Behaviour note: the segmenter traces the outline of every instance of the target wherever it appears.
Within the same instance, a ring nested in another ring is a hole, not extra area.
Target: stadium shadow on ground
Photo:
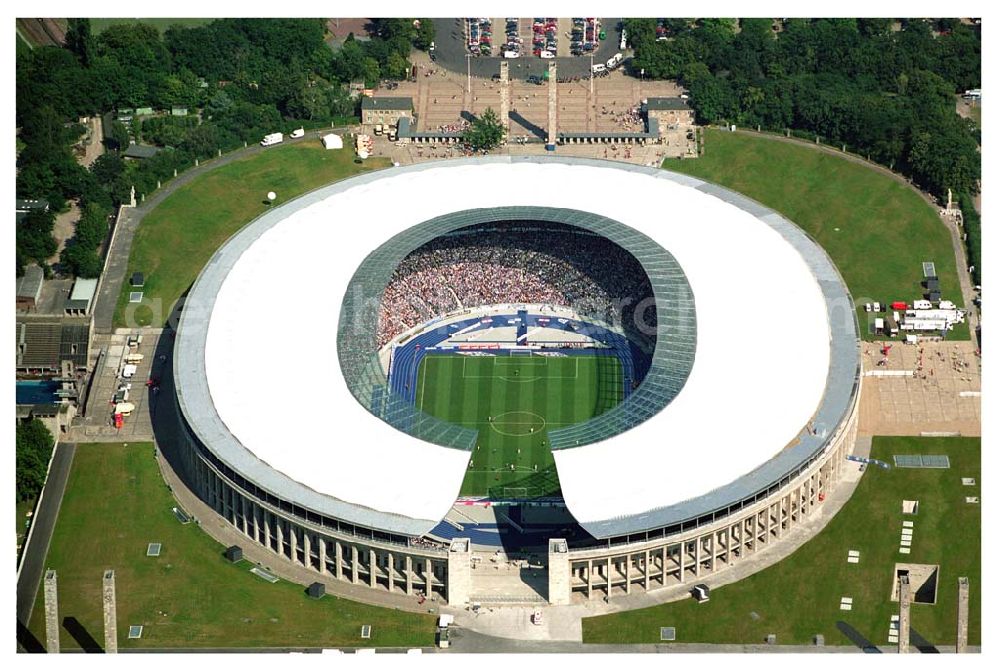
[[[543,140],[548,139],[545,130],[539,126],[531,122],[518,112],[514,111],[510,111],[508,114],[509,119],[519,125],[538,138]]]
[[[45,653],[45,648],[35,635],[19,620],[17,622],[17,641],[21,649],[28,653]]]
[[[844,621],[839,621],[835,624],[840,632],[846,637],[856,646],[866,653],[882,653],[875,645],[852,626]]]
[[[910,629],[910,640],[911,646],[917,649],[919,653],[936,654],[940,653],[940,651],[935,645],[920,634],[911,626]]]
[[[157,400],[150,404],[151,423],[155,441],[161,453],[175,473],[186,481],[182,456],[178,443],[179,414],[175,394],[173,378],[173,353],[176,330],[171,327],[166,327],[160,336],[154,354],[155,358],[166,357],[166,363],[161,366],[160,391],[157,395]],[[175,307],[174,315],[180,309]]]
[[[525,530],[523,534],[508,524],[506,532],[500,534],[500,542],[504,551],[509,554],[515,554],[520,551],[528,551],[532,552],[547,551],[548,547],[548,541],[553,538],[565,538],[572,546],[584,546],[594,542],[594,538],[584,530],[569,513],[568,508],[565,512],[570,516],[570,520],[557,524],[548,524],[544,525],[532,523],[531,519],[522,516],[522,506],[516,505],[502,509],[510,518]],[[541,530],[545,526],[550,530]],[[530,584],[531,580],[524,580]]]
[[[547,495],[552,496],[560,496],[561,492],[556,466],[550,466],[539,472],[534,472],[523,478],[488,487],[488,497],[493,500],[502,500],[512,498],[508,491],[512,489],[538,489],[551,490]]]
[[[96,640],[78,620],[74,616],[64,617],[63,624],[63,628],[65,628],[85,653],[104,653],[104,649],[100,646]]]

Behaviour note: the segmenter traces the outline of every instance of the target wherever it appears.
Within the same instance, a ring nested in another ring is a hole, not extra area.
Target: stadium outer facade
[[[861,377],[855,313],[847,289],[828,256],[795,225],[753,201],[715,185],[653,169],[624,165],[616,168],[675,181],[718,198],[757,217],[798,250],[821,288],[830,324],[829,372],[821,402],[809,424],[817,425],[749,473],[728,484],[686,501],[637,515],[582,525],[602,541],[598,547],[571,550],[563,539],[550,540],[548,552],[548,602],[567,605],[575,600],[651,591],[695,580],[711,583],[714,574],[769,547],[812,514],[837,485],[856,436]],[[215,413],[205,377],[205,338],[215,297],[228,272],[244,250],[276,222],[263,216],[233,237],[208,263],[186,300],[176,340],[174,372],[181,427],[178,431],[181,476],[196,494],[249,540],[302,567],[303,580],[328,578],[403,595],[438,595],[452,605],[466,605],[473,594],[472,549],[467,539],[456,539],[444,548],[419,539],[430,528],[423,522],[337,499],[295,482],[250,454],[231,447],[239,444]],[[449,164],[498,164],[525,162],[608,165],[602,161],[547,157],[543,159],[492,158],[453,161]],[[340,190],[376,180],[382,175],[375,172],[324,188]],[[432,164],[391,170],[389,175],[441,166]],[[380,464],[373,462],[372,473],[377,478]]]

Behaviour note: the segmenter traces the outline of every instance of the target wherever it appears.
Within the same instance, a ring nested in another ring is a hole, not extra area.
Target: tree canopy
[[[626,19],[625,27],[635,52],[630,68],[646,77],[677,79],[686,87],[700,123],[730,123],[779,131],[790,129],[813,133],[832,143],[842,144],[911,176],[918,184],[939,196],[948,190],[975,191],[980,175],[976,131],[955,114],[955,94],[980,85],[981,49],[979,28],[956,21],[907,20],[897,32],[889,19],[793,19],[777,22],[767,19],[718,19],[686,20]]]
[[[27,422],[19,422],[16,427],[16,491],[18,500],[26,500],[37,496],[44,486],[48,465],[54,443],[51,433],[39,419],[33,419]]]
[[[473,120],[463,135],[463,141],[475,151],[488,151],[499,145],[504,140],[504,129],[496,113],[491,107],[487,107],[479,117]]]

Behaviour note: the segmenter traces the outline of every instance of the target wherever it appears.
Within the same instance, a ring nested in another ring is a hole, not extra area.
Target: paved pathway
[[[454,628],[450,636],[451,648],[446,650],[434,649],[423,651],[437,653],[501,653],[505,654],[526,653],[604,653],[612,654],[625,653],[687,653],[792,654],[875,653],[898,654],[896,645],[863,648],[852,645],[828,645],[824,646],[804,645],[728,644],[674,643],[622,644],[589,644],[574,642],[541,642],[529,640],[517,640],[493,637],[462,628]],[[934,646],[938,653],[955,653],[955,646]],[[980,653],[980,647],[969,647],[969,653]]]
[[[61,504],[76,448],[75,443],[60,443],[56,446],[48,476],[33,518],[34,524],[23,552],[21,564],[18,574],[16,592],[16,612],[17,622],[28,625],[41,579],[44,571],[46,556]]]

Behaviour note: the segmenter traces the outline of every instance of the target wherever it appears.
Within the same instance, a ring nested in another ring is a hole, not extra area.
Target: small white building
[[[343,141],[341,136],[331,133],[322,137],[322,142],[326,150],[339,149],[343,149]]]

